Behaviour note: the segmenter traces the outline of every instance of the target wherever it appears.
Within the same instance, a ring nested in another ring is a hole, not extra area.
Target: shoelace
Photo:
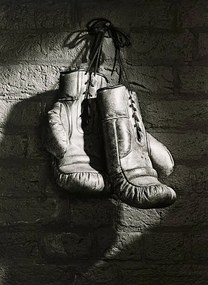
[[[136,107],[134,99],[133,99],[131,91],[129,91],[129,99],[130,103],[129,107],[133,108],[132,109],[132,117],[134,120],[135,121],[134,126],[136,129],[136,133],[138,141],[142,144],[143,143],[143,139],[144,137],[143,132],[140,126],[140,123],[141,121],[137,114],[141,110],[137,110],[137,107]]]
[[[87,81],[85,82],[86,88],[87,89],[83,92],[84,98],[83,102],[82,100],[81,109],[82,127],[82,128],[86,128],[89,123],[89,121],[91,117],[91,110],[90,106],[89,101],[88,99],[92,97],[92,94],[90,92],[90,87],[94,87],[94,84],[92,82],[92,73],[89,73],[89,77]]]
[[[113,24],[108,20],[104,18],[97,18],[99,19],[94,19],[87,23],[87,28],[89,35],[93,36],[93,41],[91,45],[90,53],[89,58],[89,64],[86,73],[89,72],[90,75],[89,80],[85,93],[85,98],[82,105],[82,110],[83,126],[86,126],[88,124],[90,116],[90,107],[89,103],[87,99],[91,97],[90,91],[91,81],[91,77],[92,73],[96,74],[100,66],[102,53],[102,48],[105,35],[106,36],[112,39],[115,49],[115,53],[113,66],[111,76],[115,70],[117,62],[119,66],[119,83],[122,82],[126,85],[129,92],[130,107],[132,108],[132,116],[135,122],[134,126],[136,130],[137,137],[139,142],[141,142],[143,138],[143,133],[140,126],[140,120],[137,114],[138,111],[136,107],[130,90],[131,90],[127,75],[126,73],[121,55],[121,49],[130,45],[131,44],[129,38],[122,32],[113,26]]]
[[[119,75],[119,84],[122,80],[127,83],[128,83],[126,74],[121,57],[121,48],[123,48],[130,45],[130,42],[127,36],[122,32],[113,26],[109,20],[102,18],[97,18],[99,19],[94,19],[87,23],[87,28],[88,34],[92,36],[93,40],[91,45],[89,57],[89,64],[86,73],[89,73],[89,81],[87,85],[86,91],[84,92],[85,98],[82,105],[82,111],[81,115],[83,120],[83,127],[86,127],[89,122],[91,110],[90,112],[90,105],[87,99],[91,97],[89,90],[92,85],[91,79],[93,73],[96,74],[100,66],[101,61],[103,41],[105,36],[112,38],[113,43],[115,48],[115,54],[112,72],[112,75],[115,70],[117,62],[120,68]]]
[[[113,26],[113,25],[109,20],[102,18],[97,18],[99,19],[94,19],[87,23],[87,27],[88,33],[94,37],[94,39],[91,46],[89,60],[88,72],[92,72],[97,73],[98,69],[100,65],[102,52],[102,47],[105,35],[106,36],[113,39],[112,40],[115,48],[115,54],[112,72],[113,73],[115,69],[117,61],[120,67],[120,71],[119,82],[121,79],[123,71],[125,73],[121,57],[121,48],[123,48],[130,45],[131,44],[129,38],[122,32]]]

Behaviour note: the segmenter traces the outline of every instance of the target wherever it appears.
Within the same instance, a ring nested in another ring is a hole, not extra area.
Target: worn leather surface
[[[158,172],[159,174],[164,176],[168,176],[173,172],[174,166],[174,161],[172,156],[170,152],[165,145],[160,142],[147,132],[146,133],[147,135],[148,151],[150,157],[154,167]]]
[[[105,187],[105,164],[104,151],[100,126],[98,122],[98,118],[96,94],[98,88],[101,88],[107,85],[105,77],[99,74],[92,75],[91,85],[88,86],[89,81],[89,74],[86,74],[84,70],[77,70],[69,73],[62,73],[60,77],[60,99],[48,113],[49,130],[48,132],[47,149],[55,158],[53,165],[55,177],[59,186],[66,189],[71,192],[93,192],[102,191]],[[82,111],[82,106],[84,99],[88,101],[88,108],[90,112],[88,115],[88,123],[83,127],[83,119],[81,115]],[[85,99],[87,87],[89,87],[89,91],[90,95],[88,99]]]
[[[159,182],[157,173],[153,166],[154,165],[165,174],[170,174],[173,168],[174,163],[171,155],[165,146],[152,137],[150,134],[146,134],[141,115],[138,102],[134,94],[130,94],[124,86],[119,85],[114,87],[109,87],[98,90],[98,102],[102,119],[103,132],[105,145],[107,168],[115,192],[121,200],[130,205],[140,208],[152,208],[165,207],[170,205],[175,201],[176,197],[175,191],[169,187]],[[132,101],[129,96],[132,95],[134,106],[132,106]],[[135,116],[139,119],[135,122]]]

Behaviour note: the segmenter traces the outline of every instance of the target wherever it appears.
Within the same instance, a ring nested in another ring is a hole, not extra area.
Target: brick
[[[158,64],[165,65],[169,65],[175,62],[188,62],[192,60],[193,39],[193,35],[189,32],[179,33],[168,33],[164,32],[162,33],[142,32],[138,33],[134,32],[135,33],[131,33],[130,37],[132,45],[126,49],[126,57],[127,61],[134,65],[145,64],[147,63],[151,65]]]
[[[20,232],[22,233],[16,232],[4,232],[0,233],[0,250],[1,258],[8,259],[14,259],[12,260],[28,258],[29,259],[34,259],[38,260],[39,255],[38,242],[39,238],[37,233],[29,232]]]
[[[199,54],[198,52],[197,60],[199,60],[201,64],[201,61],[203,65],[207,65],[208,59],[208,47],[207,49],[208,41],[208,37],[207,33],[200,33],[199,35],[198,44]]]
[[[35,127],[39,126],[41,119],[41,102],[39,101],[34,101],[30,99],[19,100],[15,100],[15,98],[13,99],[8,99],[0,100],[0,109],[1,115],[0,122],[0,126],[8,128],[9,127]]]
[[[45,60],[52,61],[50,60],[61,62],[66,61],[70,64],[77,60],[79,56],[79,52],[83,50],[84,41],[80,42],[73,48],[71,43],[69,48],[68,42],[72,41],[69,37],[69,32],[55,32],[49,31],[45,32],[28,31],[24,32],[16,32],[18,31],[8,33],[6,32],[1,32],[0,38],[1,42],[0,51],[0,56],[3,60],[7,57],[7,60],[30,60],[41,61]],[[151,45],[158,41],[157,36],[152,38],[149,43],[150,35],[146,35],[141,37],[144,38],[151,50]],[[176,42],[175,37],[176,36],[172,36],[167,39],[167,42],[172,41]],[[136,33],[131,37],[137,37],[142,35]],[[167,49],[168,42],[167,44],[158,51],[164,50],[166,47]],[[133,46],[138,46],[137,42],[133,42]],[[185,36],[183,39],[187,41],[188,36]],[[176,45],[183,40],[179,39]],[[177,51],[181,51],[180,46]],[[119,15],[117,10],[115,14]],[[170,43],[168,47],[172,47]],[[79,58],[80,64],[81,62],[81,58]],[[135,7],[133,10],[135,14]],[[160,34],[159,38],[160,40],[161,36]],[[124,12],[126,13],[126,9]]]
[[[43,97],[47,95],[46,91],[57,88],[58,84],[60,71],[64,69],[64,66],[39,65],[29,65],[31,64],[24,65],[20,64],[19,65],[15,65],[5,66],[3,64],[0,68],[0,93],[5,95],[10,94],[17,94],[22,93],[28,95],[28,94],[32,95],[36,94],[41,93]]]
[[[27,139],[26,135],[16,134],[18,135],[7,134],[0,132],[0,146],[1,144],[0,153],[0,158],[12,158],[10,157],[24,158],[26,155],[27,143]]]
[[[60,188],[57,184],[55,180],[54,174],[53,173],[53,169],[51,163],[52,162],[49,162],[47,174],[46,180],[45,191],[47,197],[54,197],[61,196],[69,198],[69,193],[63,189]]]
[[[201,166],[199,165],[194,167],[188,163],[186,164],[188,165],[178,165],[177,163],[172,174],[168,177],[162,180],[165,182],[165,183],[173,187],[179,195],[184,195],[184,194],[187,190],[189,193],[193,191],[199,194],[204,193],[202,194],[206,196],[206,192],[205,191],[207,183],[207,174],[208,168],[205,164],[205,166]]]
[[[41,38],[39,34],[31,33],[30,34],[24,33],[12,32],[8,34],[7,30],[6,32],[1,32],[0,37],[1,42],[0,51],[0,56],[2,59],[7,58],[7,60],[12,59],[26,59],[31,58],[31,59],[35,58],[35,54],[36,55],[38,56],[41,52]]]
[[[84,201],[76,199],[70,201],[71,215],[72,226],[77,227],[85,227],[89,228],[90,227],[94,228],[99,227],[106,225],[111,225],[114,223],[116,216],[116,206],[111,200],[105,199],[96,199],[90,198],[92,199],[85,199]]]
[[[166,94],[173,93],[173,79],[172,68],[168,67],[158,66],[127,66],[126,69],[128,77],[129,82],[131,83],[133,88],[137,88],[137,94],[140,99],[140,91],[148,92],[149,93],[153,93]],[[154,94],[151,94],[151,100],[153,95]]]
[[[189,188],[185,189],[184,190],[184,195],[182,196],[178,196],[178,198],[174,205],[172,205],[169,209],[165,209],[161,210],[161,225],[164,226],[172,227],[185,226],[192,226],[199,227],[199,228],[208,224],[207,214],[207,204],[208,200],[206,196],[200,195],[196,193],[194,193],[194,188],[192,192],[191,193]],[[207,189],[204,189],[205,194]]]
[[[85,44],[85,41],[81,42],[74,47],[68,47],[68,42],[69,34],[68,32],[62,33],[57,33],[49,32],[46,34],[42,34],[40,43],[41,47],[41,52],[36,55],[36,60],[42,61],[43,60],[58,62],[67,62],[68,66],[72,65],[73,63],[77,64],[81,64],[82,60],[83,49]],[[72,39],[69,39],[69,45],[71,45],[70,40]]]
[[[192,238],[192,256],[193,260],[194,260],[198,262],[202,262],[207,260],[208,256],[208,234],[205,232],[195,232],[197,233],[193,233]]]
[[[146,273],[146,271],[144,270],[130,270],[132,269],[126,270],[124,269],[121,273],[124,284],[133,285],[152,285],[159,284],[161,285],[160,281],[161,279],[155,272],[155,274],[151,272]]]
[[[104,256],[105,259],[120,260],[141,260],[141,256],[142,248],[141,238],[142,234],[139,232],[113,232],[112,229],[106,228],[108,229],[101,229],[95,232],[98,248],[96,251],[98,256],[98,254],[102,252],[104,254],[99,256]]]
[[[204,266],[204,269],[200,270],[197,266],[186,264],[182,264],[179,262],[172,265],[168,264],[157,264],[159,265],[148,263],[149,264],[144,264],[133,262],[126,262],[120,265],[121,277],[125,284],[132,285],[152,285],[157,284],[162,285],[169,284],[173,285],[190,284],[198,285],[207,283],[202,283],[207,280],[207,274],[206,272],[207,266]]]
[[[191,160],[195,161],[200,160],[204,162],[206,161],[207,151],[206,144],[207,146],[207,134],[202,133],[198,131],[194,132],[190,131],[180,131],[182,132],[169,133],[155,132],[151,132],[151,133],[155,138],[161,142],[168,148],[172,155],[175,161],[176,160]]]
[[[37,101],[48,102],[52,107],[51,103],[57,99],[58,94],[58,90],[60,72],[66,70],[68,67],[64,64],[58,65],[49,65],[45,64],[41,65],[29,64],[17,64],[19,65],[0,66],[0,97],[6,101],[14,99],[14,105],[16,100],[20,99],[28,99],[28,102]],[[101,71],[105,73],[112,82],[111,71],[105,70],[105,66],[101,68]],[[114,84],[117,84],[117,74],[114,80]],[[86,67],[83,63],[83,68]],[[30,100],[31,94],[33,96]]]
[[[89,269],[79,274],[77,274],[77,278],[76,281],[77,285],[81,285],[85,284],[87,285],[96,284],[111,285],[115,285],[119,284],[118,278],[119,278],[117,269],[117,265],[113,262],[108,262],[101,260],[99,260],[93,264]]]
[[[201,195],[206,196],[208,187],[207,188],[208,183],[207,183],[208,178],[207,176],[208,166],[204,166],[202,165],[197,168],[193,168],[191,179],[191,184],[193,191],[199,195]]]
[[[140,262],[132,261],[128,261],[119,264],[119,272],[121,276],[121,280],[123,280],[124,284],[132,285],[136,284],[137,285],[148,285],[161,284],[160,282],[162,274],[160,274],[161,268],[160,268],[156,265],[152,266],[152,263],[144,264]]]
[[[69,36],[69,32],[43,32],[37,31],[39,32],[28,32],[26,33],[10,32],[9,36],[8,33],[0,33],[0,58],[4,63],[6,57],[7,61],[13,63],[14,61],[21,62],[25,62],[32,61],[36,63],[42,63],[46,62],[63,64],[67,62],[69,66],[73,64],[81,64],[85,53],[84,50],[85,45],[85,41],[80,42],[74,46],[72,46],[71,41],[73,41]],[[110,46],[104,49],[110,57],[108,50]]]
[[[30,224],[53,223],[57,223],[57,221],[62,222],[63,219],[67,220],[66,216],[68,215],[68,222],[69,220],[70,212],[66,213],[65,207],[62,201],[54,199],[45,199],[41,198],[33,199],[19,199],[5,198],[1,198],[0,209],[0,225],[2,226],[22,224],[27,224],[26,225]]]
[[[199,226],[206,225],[208,224],[208,220],[207,215],[208,215],[207,204],[208,200],[207,196],[203,194],[205,192],[206,194],[208,189],[207,185],[206,185],[202,192],[199,194],[193,191],[190,194],[190,202],[192,210],[192,213],[191,218],[194,224],[196,224]]]
[[[191,100],[170,100],[168,101],[146,102],[142,102],[141,106],[143,118],[145,123],[147,127],[165,127],[193,129],[200,129],[204,132],[208,127],[207,121],[208,119],[208,115],[207,111],[208,105],[208,100],[201,100],[197,101]]]
[[[206,274],[202,276],[198,274],[194,274],[188,275],[188,274],[181,276],[182,275],[177,275],[177,272],[174,272],[174,274],[170,272],[168,276],[164,276],[164,274],[154,273],[147,273],[144,271],[134,272],[130,270],[122,274],[126,274],[123,279],[124,279],[125,284],[132,285],[156,285],[154,284],[162,285],[169,284],[173,285],[190,284],[196,285],[207,284],[202,282],[204,282],[208,281],[208,276],[207,278]]]
[[[21,158],[40,159],[44,159],[48,160],[49,158],[48,154],[45,149],[43,143],[43,142],[38,131],[31,133],[32,132],[26,133],[15,134],[9,133],[5,133],[0,131],[0,146],[1,144],[0,153],[0,158]],[[27,121],[24,122],[27,123]]]
[[[49,1],[43,2],[39,1],[35,3],[32,1],[19,0],[18,2],[14,1],[1,1],[0,9],[1,29],[12,30],[38,29],[59,29],[59,30],[76,28],[77,24],[75,22],[76,17],[75,16],[76,11],[73,8],[71,2],[65,1],[53,2],[55,1]]]
[[[109,252],[111,248],[113,248],[112,244],[117,244],[116,242],[118,235],[118,234],[114,227],[112,226],[104,226],[93,230],[92,232],[94,243],[93,247],[92,248],[92,256],[96,258],[96,259],[103,258],[103,257],[106,258],[107,256],[108,250]],[[114,255],[112,253],[112,259]]]
[[[171,281],[171,284],[176,285],[186,284],[190,284],[197,285],[206,284],[208,280],[208,276],[205,272],[202,276],[200,273],[188,273],[191,275],[182,276],[172,275],[174,274],[164,277],[162,277],[162,281],[164,285]]]
[[[152,228],[156,226],[160,223],[160,216],[156,209],[147,209],[149,210],[143,209],[139,209],[131,207],[123,203],[120,204],[120,209],[118,219],[118,224],[119,224],[121,228],[126,229],[124,228],[129,229],[130,227],[132,231],[144,231],[144,230]]]
[[[180,26],[184,28],[206,28],[208,27],[207,22],[208,13],[207,9],[207,5],[206,1],[200,0],[194,1],[196,0],[182,0],[181,3],[179,11],[180,22]]]
[[[52,261],[57,262],[58,260],[64,262],[75,259],[85,259],[90,257],[92,242],[92,238],[90,234],[83,233],[83,234],[79,233],[67,232],[68,233],[54,234],[46,234],[43,238],[41,244],[42,244],[41,249],[42,247],[42,256],[46,259]]]
[[[144,249],[144,256],[145,260],[151,261],[155,261],[163,263],[170,263],[182,261],[184,260],[184,254],[185,250],[184,239],[183,234],[179,233],[158,233],[152,232],[154,233],[143,235]]]
[[[27,158],[38,159],[47,159],[48,161],[49,157],[48,153],[46,150],[44,145],[45,141],[44,140],[41,136],[40,131],[40,129],[36,130],[38,131],[31,132],[27,135],[28,137],[27,155]]]
[[[44,182],[46,173],[44,165],[36,165],[25,163],[28,165],[23,165],[19,161],[19,164],[15,163],[16,164],[3,165],[5,166],[0,167],[0,186],[1,190],[0,197],[12,197],[16,198],[25,197],[31,198],[32,197],[36,197],[45,196],[45,192],[44,188],[45,184]],[[18,172],[17,170],[18,167]]]
[[[160,281],[161,280],[160,275],[158,272],[158,269],[154,268],[151,268],[151,266],[142,266],[143,264],[130,261],[119,265],[120,277],[122,281],[123,279],[124,284],[133,285],[148,285],[161,284]]]
[[[178,195],[176,202],[170,207],[166,209],[162,209],[161,212],[161,226],[168,227],[178,227],[183,226],[183,227],[187,226],[194,225],[193,221],[192,221],[194,210],[190,208],[191,204],[187,197],[186,193],[185,197]],[[184,188],[184,192],[190,190],[186,188]]]
[[[207,281],[208,281],[207,266],[206,264],[194,264],[196,265],[192,268],[194,277],[199,277],[194,280],[195,283],[193,284],[198,285],[202,284]],[[191,276],[191,273],[190,274]]]
[[[177,164],[174,166],[174,169],[171,175],[160,180],[162,182],[170,186],[176,190],[177,194],[182,194],[187,187],[190,187],[191,183],[192,172],[192,168],[187,165],[183,165]]]
[[[8,267],[5,265],[1,265],[0,268],[0,278],[2,279],[0,279],[3,284],[4,281],[4,284],[6,280],[7,282],[7,277]]]
[[[83,27],[89,20],[94,19],[96,14],[102,17],[109,19],[116,27],[126,29],[135,27],[139,28],[143,27],[152,28],[171,29],[175,15],[174,10],[174,5],[170,1],[166,1],[160,0],[156,2],[152,1],[141,1],[131,0],[129,3],[123,0],[118,2],[114,1],[108,2],[108,6],[106,3],[99,1],[92,0],[88,1],[77,1],[77,9],[79,12],[79,21]]]
[[[179,76],[181,88],[181,92],[184,93],[191,93],[197,96],[201,94],[207,94],[208,90],[207,75],[208,77],[208,68],[205,66],[188,66],[184,67],[180,67],[179,72]]]
[[[55,265],[51,264],[37,264],[27,261],[21,262],[12,262],[11,259],[8,265],[8,270],[6,267],[6,280],[9,284],[24,285],[28,284],[28,279],[31,285],[39,284],[62,285],[71,285],[75,282],[77,272],[80,270],[78,266]]]

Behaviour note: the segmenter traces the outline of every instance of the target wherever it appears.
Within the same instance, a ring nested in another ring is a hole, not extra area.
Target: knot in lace
[[[97,72],[100,65],[101,59],[103,41],[105,36],[112,38],[113,43],[115,48],[115,54],[113,67],[112,72],[113,74],[117,61],[121,68],[121,62],[120,49],[130,45],[130,41],[128,37],[122,32],[116,28],[114,26],[109,20],[102,18],[97,18],[99,19],[94,19],[89,22],[88,21],[87,27],[88,33],[93,36],[94,36],[94,40],[91,47],[89,59],[89,64],[88,71],[96,73]]]

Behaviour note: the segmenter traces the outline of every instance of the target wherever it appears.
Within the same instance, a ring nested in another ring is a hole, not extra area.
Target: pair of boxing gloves
[[[138,208],[156,208],[170,206],[176,199],[176,194],[174,190],[158,180],[158,173],[168,176],[173,171],[174,161],[168,149],[145,130],[136,94],[128,90],[124,85],[108,86],[107,81],[104,75],[87,73],[81,69],[61,73],[60,78],[59,99],[48,113],[48,121],[46,145],[47,150],[53,155],[53,168],[56,181],[59,186],[72,193],[95,193],[103,191],[108,191],[125,203]]]

